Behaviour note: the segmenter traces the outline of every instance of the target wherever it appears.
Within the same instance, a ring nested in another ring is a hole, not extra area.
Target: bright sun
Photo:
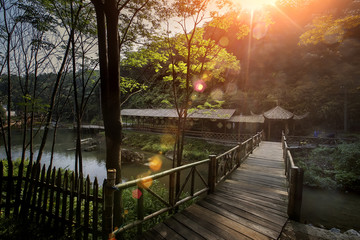
[[[278,0],[236,0],[242,7],[243,8],[250,10],[257,10],[262,8],[267,5],[275,5],[275,2]]]

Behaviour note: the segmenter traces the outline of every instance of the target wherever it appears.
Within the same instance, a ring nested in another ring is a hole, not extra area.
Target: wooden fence
[[[88,175],[85,180],[82,176],[77,177],[72,173],[65,171],[42,167],[38,164],[24,166],[22,163],[18,168],[18,175],[14,176],[14,167],[12,162],[6,164],[0,163],[0,218],[4,213],[5,217],[25,218],[38,224],[53,226],[58,232],[59,237],[64,234],[76,239],[96,239],[103,238],[102,224],[103,210],[103,195],[96,178],[92,185]],[[24,167],[28,167],[25,173]]]
[[[289,184],[288,191],[288,208],[287,212],[290,219],[298,221],[300,220],[302,200],[303,184],[303,180],[304,174],[303,170],[295,165],[289,148],[285,134],[283,131],[282,136],[282,141],[283,157],[285,165],[285,173]]]
[[[122,233],[136,226],[138,236],[142,234],[142,226],[144,222],[167,212],[176,211],[179,206],[201,195],[214,192],[216,185],[218,184],[240,165],[243,160],[258,146],[263,137],[263,133],[261,132],[246,140],[230,150],[218,156],[210,155],[208,159],[203,160],[171,169],[166,171],[145,177],[136,179],[125,183],[115,184],[114,180],[116,172],[113,169],[108,171],[108,178],[105,193],[106,225],[105,230],[115,236],[117,234]],[[134,190],[137,196],[137,207],[134,209],[136,218],[113,231],[113,219],[114,191],[123,191],[130,188]],[[144,214],[144,194],[146,190],[151,197],[157,200],[162,206],[154,212]],[[168,188],[166,194],[161,195],[155,192],[153,188],[148,183],[164,177],[168,177]],[[178,189],[176,182],[180,178],[180,173],[182,181]]]

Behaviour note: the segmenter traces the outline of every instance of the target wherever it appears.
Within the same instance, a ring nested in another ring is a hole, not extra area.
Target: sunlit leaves
[[[346,32],[360,25],[360,15],[354,15],[343,17],[345,18],[334,19],[332,15],[328,15],[326,16],[322,16],[317,18],[313,20],[312,28],[301,35],[300,38],[299,44],[304,46],[312,44],[315,45],[319,43],[332,44],[338,43],[342,42],[346,34]]]
[[[204,39],[204,29],[197,29],[193,39],[193,43],[190,47],[190,54],[191,58],[190,63],[185,62],[188,57],[188,49],[184,34],[176,36],[173,42],[175,44],[174,48],[177,61],[168,65],[168,75],[163,78],[164,81],[173,81],[173,75],[175,75],[180,88],[186,88],[186,76],[188,69],[188,63],[191,76],[199,76],[206,71],[208,80],[218,81],[221,82],[225,81],[224,72],[229,69],[238,70],[240,65],[236,57],[226,51],[226,49],[216,44],[214,40],[210,39]]]
[[[184,17],[186,18],[195,15],[200,12],[204,11],[208,5],[210,1],[211,0],[177,0],[173,3],[172,7],[175,11],[176,16],[179,17]]]
[[[134,92],[136,90],[143,89],[143,90],[147,89],[147,86],[143,84],[138,83],[137,81],[131,78],[123,77],[121,77],[121,85],[120,83],[121,88],[120,89],[123,94]]]

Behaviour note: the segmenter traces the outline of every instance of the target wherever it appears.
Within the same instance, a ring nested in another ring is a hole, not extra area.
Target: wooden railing
[[[303,170],[295,165],[290,151],[288,146],[286,137],[284,133],[282,133],[282,141],[283,157],[285,165],[285,171],[286,177],[288,181],[288,208],[287,212],[290,219],[298,221],[300,220],[302,200],[303,182],[303,178],[304,174]]]
[[[243,162],[246,158],[260,143],[263,137],[263,133],[261,132],[226,152],[218,156],[212,155],[207,159],[178,167],[145,177],[126,182],[126,183],[115,184],[114,181],[116,173],[114,169],[108,170],[108,177],[105,194],[105,209],[108,209],[105,214],[106,224],[105,228],[114,235],[121,233],[131,228],[136,227],[138,236],[142,234],[142,224],[146,221],[166,212],[175,211],[181,205],[201,195],[214,192],[216,185],[222,181]],[[112,211],[113,207],[114,191],[124,191],[125,189],[134,188],[138,195],[137,204],[137,219],[113,231],[113,216]],[[147,191],[154,198],[163,204],[162,208],[145,216],[144,211],[144,191]],[[168,177],[168,187],[166,197],[160,195],[153,191],[152,187],[148,183],[164,177]],[[179,189],[176,189],[177,174],[181,174],[183,181]],[[189,182],[191,187],[186,188]],[[197,187],[195,187],[197,181],[199,182]]]
[[[207,139],[210,139],[221,142],[240,142],[244,141],[252,136],[254,134],[243,134],[233,133],[215,132],[203,131],[185,130],[185,135],[191,137],[195,137]],[[176,128],[167,126],[165,125],[160,125],[156,127],[148,126],[128,125],[127,127],[133,128],[133,129],[138,131],[159,132],[163,133],[165,131],[169,133],[174,133],[176,132]]]

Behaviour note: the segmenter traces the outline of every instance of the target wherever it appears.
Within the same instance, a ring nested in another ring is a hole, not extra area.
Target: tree
[[[3,136],[5,145],[4,144],[8,162],[12,162],[11,145],[11,125],[12,123],[11,118],[12,104],[11,106],[12,98],[12,91],[11,93],[12,86],[11,77],[12,73],[11,68],[11,53],[14,47],[13,37],[16,27],[18,23],[16,19],[19,13],[16,8],[16,2],[12,1],[0,0],[0,9],[2,13],[3,24],[1,25],[1,29],[3,33],[1,36],[3,45],[4,43],[4,48],[5,52],[4,53],[3,62],[1,70],[3,70],[6,65],[7,77],[7,139],[5,139],[5,135]],[[3,121],[1,118],[1,125],[2,131],[4,134],[4,126]],[[11,164],[8,165],[11,166]]]
[[[348,127],[349,103],[357,101],[348,101],[349,94],[356,95],[358,85],[357,80],[359,72],[359,59],[355,54],[357,46],[356,42],[359,38],[360,14],[353,14],[353,9],[350,4],[348,11],[345,9],[342,14],[336,16],[330,15],[323,15],[313,19],[311,28],[305,32],[300,36],[299,45],[303,48],[308,51],[308,56],[312,56],[311,61],[316,62],[319,56],[328,58],[327,64],[321,63],[313,66],[318,66],[317,71],[324,69],[327,76],[326,81],[328,86],[322,89],[328,88],[327,95],[338,96],[337,98],[331,97],[327,102],[327,111],[330,115],[336,113],[336,117],[332,118],[338,119],[341,115],[338,110],[343,108],[343,128],[345,132],[348,131]],[[343,107],[340,105],[343,101]]]
[[[105,1],[99,0],[90,0],[95,8],[96,13],[99,55],[101,87],[101,100],[102,112],[105,130],[106,144],[106,169],[116,169],[117,173],[116,178],[116,182],[121,182],[121,157],[122,127],[120,117],[120,109],[121,105],[120,98],[120,51],[124,44],[128,42],[134,43],[135,38],[129,39],[127,37],[134,33],[131,29],[133,24],[139,25],[142,19],[161,17],[158,13],[154,14],[154,5],[161,2],[150,0],[142,0],[138,1],[124,0],[125,1],[109,0]],[[115,225],[120,227],[121,221],[121,192],[115,195]],[[126,19],[120,26],[118,21]],[[147,25],[150,21],[146,21],[141,24]],[[143,30],[143,29],[140,24],[138,29]],[[155,24],[157,20],[150,22]]]

